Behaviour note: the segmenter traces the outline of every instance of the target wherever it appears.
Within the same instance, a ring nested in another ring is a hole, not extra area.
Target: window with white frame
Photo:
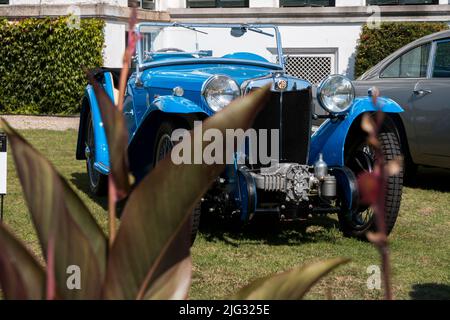
[[[157,0],[128,0],[128,6],[131,7],[135,7],[145,9],[154,10],[155,8],[155,1]]]

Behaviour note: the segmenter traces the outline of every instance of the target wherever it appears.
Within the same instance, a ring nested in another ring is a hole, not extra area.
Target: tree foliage
[[[412,23],[396,22],[387,22],[381,24],[380,28],[370,29],[367,25],[363,25],[356,51],[355,68],[355,77],[359,77],[367,70],[385,58],[398,49],[415,40],[430,34],[444,30],[449,28],[446,23],[428,23],[416,22]]]
[[[101,66],[103,62],[104,32],[104,21],[97,19],[82,19],[79,27],[74,27],[71,17],[63,17],[56,19],[47,18],[43,19],[31,18],[15,22],[10,22],[4,19],[0,21],[0,83],[0,112],[15,114],[73,114],[79,112],[80,103],[87,81],[83,68],[89,69]]]

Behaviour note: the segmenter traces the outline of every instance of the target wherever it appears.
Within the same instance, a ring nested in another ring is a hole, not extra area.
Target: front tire
[[[94,166],[95,160],[95,139],[93,126],[93,122],[91,112],[89,112],[86,125],[85,140],[85,147],[86,165],[88,177],[89,187],[91,194],[98,196],[106,196],[107,192],[108,177],[102,174],[96,170]]]
[[[156,135],[153,164],[156,166],[156,164],[167,156],[171,151],[174,145],[171,139],[171,136],[174,130],[181,127],[177,127],[171,122],[166,121],[162,123],[158,130]],[[200,218],[202,209],[202,205],[200,201],[195,207],[191,215],[191,228],[190,243],[192,247],[197,235],[200,223]]]
[[[346,237],[347,236],[365,239],[367,231],[376,231],[376,228],[373,209],[364,205],[360,205],[350,216],[347,211],[342,211],[339,215],[339,221],[341,229]],[[356,177],[363,172],[372,171],[374,167],[375,161],[374,153],[372,147],[368,145],[365,135],[361,134],[350,144],[345,157],[345,163],[354,173]],[[387,234],[389,235],[395,224],[399,212],[401,200],[403,183],[403,168],[398,175],[388,177],[386,186],[385,203],[385,221]],[[399,139],[397,132],[392,125],[385,125],[380,132],[378,137],[384,156],[386,162],[396,158],[402,155]]]

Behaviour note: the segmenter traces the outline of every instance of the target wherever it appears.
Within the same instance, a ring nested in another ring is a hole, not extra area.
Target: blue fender
[[[161,96],[155,99],[149,106],[139,121],[137,130],[133,134],[130,144],[136,134],[136,133],[142,129],[141,127],[144,122],[151,123],[150,118],[158,111],[167,114],[174,114],[183,115],[196,114],[196,115],[200,114],[206,117],[212,115],[203,108],[194,102],[184,97],[181,97],[170,95],[166,96]]]
[[[104,174],[108,174],[110,166],[109,155],[109,149],[108,145],[105,131],[103,126],[103,122],[101,118],[101,114],[96,96],[93,88],[91,85],[87,85],[85,92],[85,96],[89,99],[90,106],[90,110],[92,117],[94,134],[95,142],[95,161],[94,166],[100,173]],[[105,81],[104,88],[106,92],[112,101],[114,101],[114,88],[112,74],[109,72],[105,72],[103,75]]]
[[[203,114],[206,116],[212,115],[203,108],[196,103],[184,97],[169,95],[167,96],[161,96],[155,99],[151,104],[143,118],[146,118],[148,114],[154,111],[158,110],[165,113],[180,114]]]
[[[325,162],[330,166],[340,167],[344,166],[344,151],[346,139],[351,126],[357,117],[366,112],[372,112],[380,110],[386,113],[400,113],[404,111],[396,102],[390,99],[382,97],[378,98],[378,107],[374,106],[370,97],[365,97],[363,98],[356,98],[353,105],[350,109],[350,111],[344,119],[327,119],[312,136],[311,141],[311,145],[309,153],[309,164],[311,165],[319,158],[319,153],[323,154]]]
[[[165,114],[175,115],[180,118],[189,118],[192,114],[194,121],[196,118],[201,119],[209,116],[208,112],[196,103],[184,97],[170,95],[158,97],[148,106],[143,114],[137,121],[137,129],[131,134],[128,148],[128,152],[130,159],[130,169],[138,180],[149,171],[149,164],[153,162],[153,151],[147,152],[143,152],[144,150],[153,150],[153,145],[156,133],[161,121],[160,115]]]

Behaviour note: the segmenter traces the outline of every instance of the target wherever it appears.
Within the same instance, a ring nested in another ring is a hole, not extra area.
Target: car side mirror
[[[231,36],[239,38],[237,37],[239,37],[243,36],[247,31],[248,30],[244,27],[235,27],[231,28],[231,33],[230,31]]]

